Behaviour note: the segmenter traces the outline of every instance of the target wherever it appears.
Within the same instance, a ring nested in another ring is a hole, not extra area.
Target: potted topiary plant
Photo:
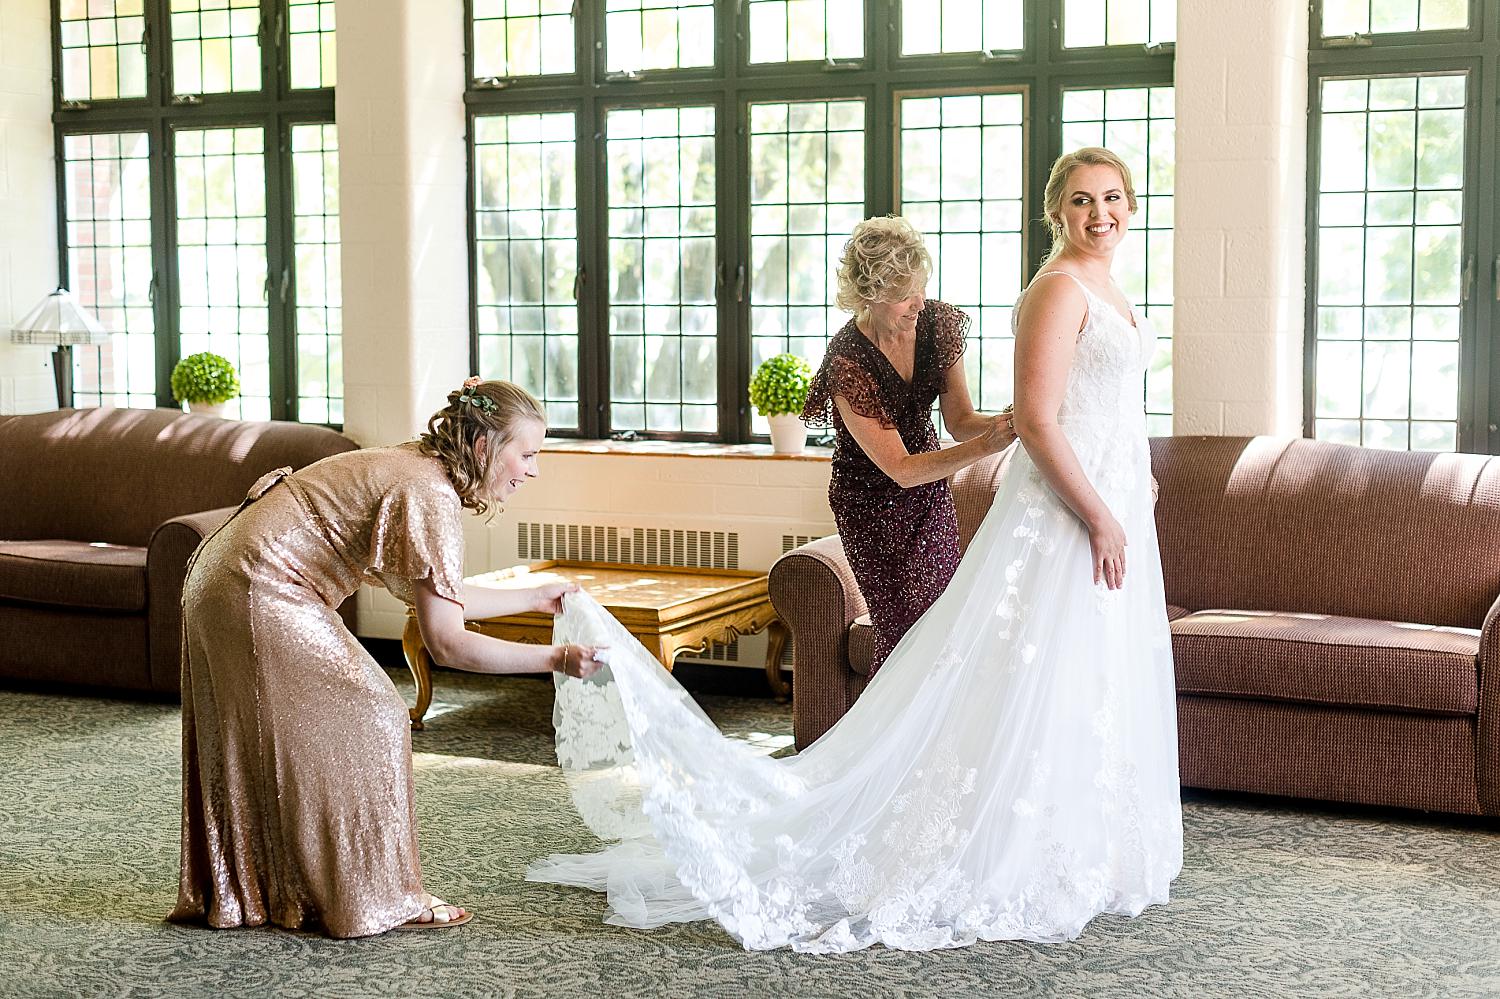
[[[222,416],[225,404],[239,394],[240,386],[234,366],[225,357],[209,352],[200,352],[182,358],[172,370],[170,382],[174,399],[186,404],[189,412]]]
[[[750,401],[757,411],[769,420],[773,449],[776,453],[795,454],[802,452],[806,442],[807,429],[800,416],[808,395],[813,372],[807,362],[795,355],[785,353],[767,359],[755,371],[749,386]]]

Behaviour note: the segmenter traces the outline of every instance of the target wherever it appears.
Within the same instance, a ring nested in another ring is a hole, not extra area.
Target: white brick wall
[[[1300,435],[1302,399],[1307,12],[1303,0],[1265,0],[1252,4],[1226,4],[1210,0],[1183,0],[1179,3],[1176,54],[1176,119],[1174,432],[1181,434],[1237,434],[1280,433]]]
[[[468,345],[464,117],[462,98],[462,5],[411,0],[347,0],[337,5],[339,43],[336,106],[340,151],[344,361],[347,433],[363,444],[385,444],[411,438],[441,401],[468,373]]]
[[[49,348],[14,344],[8,340],[11,326],[58,285],[55,177],[53,146],[49,0],[7,0],[0,4],[0,413],[33,412],[56,408]]]

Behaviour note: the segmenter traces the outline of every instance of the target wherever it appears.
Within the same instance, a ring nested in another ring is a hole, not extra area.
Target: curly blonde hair
[[[924,287],[932,270],[932,260],[924,244],[922,234],[904,218],[898,216],[871,217],[856,225],[844,247],[837,275],[836,305],[860,319],[872,303],[900,301]]]
[[[479,495],[491,462],[503,447],[515,436],[517,429],[524,421],[531,420],[546,424],[545,410],[540,402],[523,388],[508,381],[469,379],[461,389],[448,393],[448,404],[429,419],[426,430],[418,439],[419,451],[440,460],[464,507],[482,515],[489,510],[489,503]],[[487,438],[485,458],[481,459],[476,446],[481,437]]]
[[[1065,189],[1072,172],[1080,166],[1107,166],[1119,171],[1129,210],[1133,213],[1137,210],[1137,201],[1130,169],[1118,155],[1103,147],[1083,147],[1059,157],[1053,164],[1044,191],[1044,219],[1051,237],[1051,246],[1043,262],[1050,261],[1066,247],[1066,237],[1059,218]]]

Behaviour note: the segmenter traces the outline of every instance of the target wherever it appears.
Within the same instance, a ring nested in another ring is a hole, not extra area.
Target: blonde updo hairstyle
[[[856,225],[844,247],[837,275],[836,305],[862,321],[873,303],[898,301],[910,296],[924,287],[931,272],[932,262],[921,235],[906,219],[898,216],[871,217]]]
[[[484,515],[489,509],[489,503],[478,494],[483,487],[490,463],[515,436],[519,427],[527,420],[547,424],[543,405],[523,388],[506,381],[469,379],[461,389],[448,393],[448,404],[429,419],[426,432],[419,436],[418,445],[421,453],[440,459],[464,507]],[[484,457],[478,453],[478,442],[482,437],[488,440]]]
[[[1059,157],[1052,166],[1044,192],[1044,219],[1052,240],[1051,247],[1043,262],[1053,259],[1065,248],[1067,241],[1060,219],[1060,214],[1066,186],[1073,170],[1081,166],[1106,166],[1114,168],[1120,175],[1129,210],[1133,214],[1137,209],[1137,201],[1130,169],[1119,156],[1104,147],[1084,147]]]

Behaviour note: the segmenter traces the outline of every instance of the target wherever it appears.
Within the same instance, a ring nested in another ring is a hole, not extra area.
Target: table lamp
[[[54,346],[53,357],[54,375],[59,409],[71,407],[73,394],[71,347],[75,344],[97,344],[107,342],[111,336],[86,309],[82,307],[67,289],[59,288],[46,297],[11,329],[11,341],[20,344],[46,344]]]

